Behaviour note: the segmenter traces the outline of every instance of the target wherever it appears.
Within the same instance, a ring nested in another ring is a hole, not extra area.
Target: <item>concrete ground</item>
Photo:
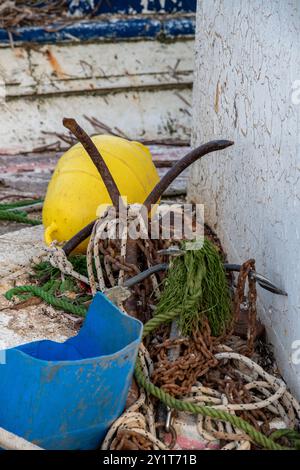
[[[47,305],[37,299],[23,302],[17,300],[13,303],[6,300],[3,294],[13,287],[29,283],[30,263],[31,258],[38,255],[44,246],[43,237],[43,226],[36,226],[8,233],[0,236],[0,349],[2,349],[35,340],[42,339],[51,339],[57,341],[63,341],[75,334],[78,328],[76,320],[70,316]]]

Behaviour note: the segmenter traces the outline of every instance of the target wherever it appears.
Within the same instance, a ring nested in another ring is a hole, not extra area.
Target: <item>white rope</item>
[[[153,405],[150,399],[142,389],[138,400],[115,421],[109,430],[102,444],[101,449],[105,450],[109,449],[113,450],[115,448],[116,442],[119,442],[122,435],[129,431],[133,434],[144,437],[153,444],[153,450],[167,450],[168,448],[161,440],[157,438],[155,422]],[[139,356],[144,374],[149,379],[150,376],[148,364],[152,364],[149,353],[143,344],[142,344],[139,351]]]
[[[124,263],[126,261],[127,241],[132,228],[139,228],[140,234],[146,230],[143,215],[141,204],[131,204],[127,206],[126,211],[122,211],[118,217],[113,206],[109,206],[95,223],[90,238],[87,250],[87,267],[88,277],[82,275],[74,270],[63,249],[55,241],[46,249],[42,251],[39,257],[33,257],[32,262],[36,264],[40,262],[44,259],[48,260],[52,266],[60,270],[63,279],[67,275],[89,286],[90,286],[93,297],[98,291],[105,292],[110,297],[108,290],[117,286],[114,278],[112,268],[108,260],[104,257],[103,264],[110,286],[106,286],[103,270],[99,247],[100,241],[104,239],[114,239],[118,238],[120,242],[120,256]],[[127,292],[115,291],[112,295],[112,301],[125,313],[123,303],[131,293]],[[156,296],[159,296],[159,287],[155,274],[150,276]],[[120,268],[118,279],[118,286],[123,287],[125,274],[124,270]],[[149,260],[148,261],[148,267],[150,267]],[[96,277],[94,272],[95,265]],[[146,239],[145,243],[148,243]]]
[[[269,374],[256,363],[247,357],[237,353],[231,352],[225,352],[223,353],[218,353],[215,355],[216,359],[235,359],[245,363],[248,367],[256,372],[265,379],[268,383],[274,387],[276,391],[272,396],[268,397],[264,400],[258,401],[255,403],[246,404],[242,404],[214,405],[215,408],[228,411],[233,410],[238,411],[246,411],[259,409],[264,408],[274,402],[276,402],[283,396],[286,391],[286,386],[284,382],[280,379]]]
[[[50,247],[46,251],[46,255],[48,260],[52,266],[60,270],[62,274],[68,275],[88,285],[89,285],[89,279],[85,276],[82,275],[75,271],[71,263],[67,258],[66,254],[62,249],[53,242]]]
[[[101,262],[99,250],[99,241],[105,239],[115,239],[117,236],[121,243],[120,250],[121,259],[125,262],[126,260],[126,255],[128,235],[128,228],[132,223],[137,224],[142,224],[141,204],[132,204],[127,207],[126,213],[127,217],[125,219],[122,211],[121,218],[116,217],[116,212],[113,206],[108,207],[96,222],[93,229],[88,246],[87,253],[87,262],[89,279],[92,292],[94,296],[97,290],[97,285],[94,274],[93,267],[93,262],[94,260],[99,286],[101,291],[104,291],[106,287]],[[104,262],[104,267],[112,287],[115,285],[111,269],[108,262]],[[118,285],[121,286],[124,282],[124,269],[119,269]]]
[[[244,363],[250,370],[249,375],[241,371],[241,376],[247,382],[244,386],[251,394],[253,402],[246,404],[232,404],[228,403],[228,397],[217,390],[203,386],[198,382],[193,386],[189,395],[183,398],[184,401],[199,403],[204,403],[214,408],[223,409],[232,414],[242,410],[248,411],[265,408],[283,420],[287,428],[294,429],[300,420],[300,406],[296,399],[286,390],[286,386],[282,380],[269,374],[265,371],[256,363],[247,357],[229,350],[226,347],[226,352],[218,353],[214,356],[218,359],[232,360]],[[209,417],[204,418],[202,415],[197,415],[197,419],[196,424],[199,435],[208,442],[219,440],[227,440],[231,441],[220,449],[222,450],[249,450],[251,438],[229,423],[224,424],[221,420],[216,421]],[[254,394],[255,389],[267,398],[263,400]],[[253,380],[253,376],[257,377],[261,377],[265,380]],[[239,372],[238,367],[235,372]]]

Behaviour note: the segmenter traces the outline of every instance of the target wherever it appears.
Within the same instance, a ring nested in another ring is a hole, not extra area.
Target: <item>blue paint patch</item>
[[[59,31],[49,32],[40,27],[27,27],[21,28],[15,33],[13,33],[13,40],[17,42],[27,42],[54,43],[64,41],[69,41],[75,38],[84,41],[91,40],[95,40],[99,38],[106,38],[111,39],[118,38],[123,39],[156,37],[161,30],[161,23],[155,20],[141,19],[129,20],[94,21],[82,22],[67,26]],[[9,42],[7,31],[0,29],[0,42]]]
[[[40,27],[26,27],[20,28],[12,34],[14,42],[26,42],[53,43],[69,41],[76,39],[82,41],[88,41],[102,39],[127,39],[142,38],[155,39],[162,34],[169,38],[175,38],[183,35],[190,36],[195,34],[195,19],[186,17],[164,20],[158,20],[151,18],[113,19],[113,16],[111,20],[101,21],[88,21],[75,23],[55,32],[55,26],[52,27],[53,31],[46,31]],[[6,30],[0,29],[0,43],[9,43],[9,36]]]
[[[163,8],[161,0],[148,0],[148,11],[157,11],[169,13],[182,12],[196,12],[197,0],[165,0],[165,4]]]
[[[80,0],[69,0],[68,7],[71,14],[88,14],[92,13],[96,15],[108,13],[123,13],[127,14],[134,13],[142,13],[146,11],[163,12],[171,13],[178,12],[195,12],[196,8],[197,0],[165,0],[164,2],[161,0],[147,0],[146,8],[144,8],[145,4],[142,0]]]
[[[194,35],[195,33],[195,19],[185,18],[181,18],[177,19],[170,19],[165,21],[164,24],[164,32],[167,37],[174,37],[181,36]]]

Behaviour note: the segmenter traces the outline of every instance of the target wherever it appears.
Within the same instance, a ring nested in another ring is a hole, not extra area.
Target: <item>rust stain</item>
[[[62,69],[62,68],[58,61],[50,49],[46,49],[45,53],[48,60],[51,66],[53,71],[58,78],[66,78],[66,75]]]
[[[54,378],[58,371],[64,367],[62,364],[57,364],[53,365],[45,367],[45,373],[43,374],[41,382],[44,383],[50,383]]]
[[[215,100],[214,109],[217,114],[218,114],[219,110],[219,105],[220,91],[219,80],[217,83],[216,89]]]
[[[18,48],[14,48],[14,54],[16,58],[22,58],[26,57],[26,53],[24,49],[19,47]]]

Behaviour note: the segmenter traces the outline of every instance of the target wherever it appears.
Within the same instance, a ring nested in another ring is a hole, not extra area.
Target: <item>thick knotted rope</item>
[[[130,204],[125,211],[121,211],[117,216],[114,206],[108,207],[95,223],[90,239],[87,251],[87,267],[92,294],[95,295],[97,288],[93,267],[93,261],[95,264],[98,284],[101,291],[105,290],[105,283],[99,250],[99,244],[101,240],[112,239],[117,239],[121,241],[120,250],[120,256],[125,262],[126,256],[128,235],[130,234],[130,230],[139,227],[144,228],[144,221],[142,215],[142,204]],[[104,262],[104,266],[107,275],[113,285],[112,273],[109,264]],[[120,268],[118,280],[118,285],[122,285],[124,281],[124,270]]]
[[[74,269],[71,262],[68,260],[66,255],[62,248],[58,246],[54,241],[50,247],[43,252],[41,256],[46,258],[52,266],[60,270],[63,275],[68,275],[79,281],[85,283],[83,284],[89,285],[91,281],[87,277],[82,275],[75,270]]]
[[[137,401],[114,422],[110,428],[102,444],[101,449],[104,450],[110,449],[111,450],[121,448],[124,438],[130,439],[131,436],[139,436],[143,438],[152,445],[154,450],[167,450],[167,446],[162,441],[157,438],[154,415],[153,404],[143,390],[141,390],[140,396]],[[150,373],[149,368],[149,364],[151,364],[151,359],[148,352],[142,344],[139,351],[139,355],[144,374],[149,379]]]

